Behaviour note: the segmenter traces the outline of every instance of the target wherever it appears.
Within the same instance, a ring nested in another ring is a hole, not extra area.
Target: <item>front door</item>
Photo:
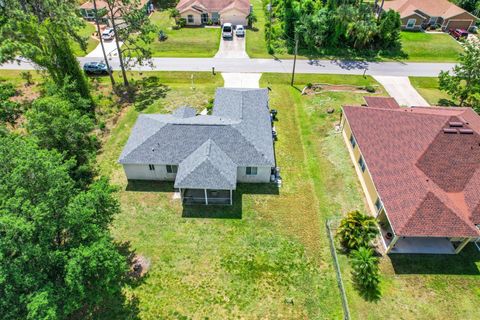
[[[202,13],[201,16],[201,23],[203,24],[207,24],[208,20],[208,13]]]

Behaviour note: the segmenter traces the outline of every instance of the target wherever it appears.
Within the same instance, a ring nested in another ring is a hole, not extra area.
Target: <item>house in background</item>
[[[402,29],[409,30],[420,30],[424,27],[430,25],[441,25],[442,31],[448,31],[451,29],[464,29],[468,31],[470,28],[474,26],[478,18],[447,0],[393,0],[391,1],[385,1],[383,7],[385,11],[392,9],[398,12],[400,15],[402,23]]]
[[[87,20],[95,20],[95,10],[94,6],[93,1],[87,1],[80,6],[79,10],[82,17]],[[100,16],[102,17],[103,22],[108,23],[108,19],[106,18],[107,14],[107,10],[108,6],[106,1],[100,0],[96,0],[96,6]],[[146,14],[150,14],[153,10],[153,5],[151,0],[140,0],[139,4],[141,8],[144,8]],[[115,15],[115,18],[120,18],[120,14],[118,11]]]
[[[123,166],[127,179],[174,181],[174,188],[179,189],[184,204],[232,204],[232,195],[237,183],[271,183],[272,169],[275,165],[271,118],[269,109],[267,89],[241,89],[219,88],[216,92],[212,115],[197,115],[194,109],[187,107],[181,107],[171,114],[144,114],[139,116],[119,159],[119,163]]]
[[[423,107],[401,108],[393,98],[366,97],[366,106],[344,106],[342,124],[344,138],[367,199],[372,214],[378,218],[381,231],[381,237],[387,253],[415,253],[444,254],[460,252],[467,243],[480,238],[480,210],[480,117],[470,108]]]
[[[208,24],[207,23],[211,20],[213,24],[218,24],[231,23],[234,25],[247,25],[247,17],[251,11],[250,0],[180,0],[176,7],[182,18],[186,19],[186,25],[197,26]]]

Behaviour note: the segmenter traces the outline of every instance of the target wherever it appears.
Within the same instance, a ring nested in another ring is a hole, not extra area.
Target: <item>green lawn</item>
[[[342,309],[325,229],[326,218],[338,218],[352,209],[366,210],[365,200],[341,135],[334,130],[334,125],[339,122],[341,104],[362,104],[364,94],[347,92],[325,92],[310,96],[302,96],[299,91],[308,83],[348,84],[357,86],[376,85],[378,95],[385,95],[383,89],[371,77],[335,75],[296,75],[296,87],[289,87],[289,74],[263,74],[260,86],[270,88],[271,107],[277,109],[279,121],[275,123],[280,138],[276,144],[277,162],[282,169],[283,185],[278,191],[270,186],[252,185],[239,185],[232,208],[217,208],[196,207],[183,209],[178,200],[173,200],[172,183],[127,183],[123,171],[116,161],[139,113],[131,106],[126,107],[121,113],[104,144],[98,159],[100,173],[108,176],[117,187],[122,211],[114,222],[113,234],[118,241],[128,241],[136,252],[150,260],[152,266],[140,286],[125,289],[128,295],[134,294],[138,299],[139,316],[143,319],[172,318],[178,319],[231,318],[338,319],[342,317]],[[381,258],[382,296],[378,302],[366,302],[353,287],[347,257],[339,255],[353,319],[441,319],[449,309],[449,319],[477,319],[480,299],[480,256],[470,245],[462,255],[445,257],[400,256]],[[166,87],[165,94],[143,112],[169,112],[178,106],[187,104],[202,110],[213,95],[215,88],[224,85],[221,76],[202,73],[195,73],[195,89],[191,89],[190,73],[143,72],[143,76],[132,72],[131,77],[157,76]],[[327,108],[335,108],[333,115],[326,112]]]
[[[436,34],[417,32],[401,32],[403,50],[407,56],[409,61],[426,62],[454,62],[458,60],[458,56],[463,50],[461,46],[452,37],[447,34]]]
[[[81,29],[79,33],[81,37],[87,38],[87,46],[86,51],[83,51],[78,43],[72,40],[70,41],[71,45],[71,47],[75,55],[80,57],[84,56],[90,52],[94,49],[95,49],[99,42],[99,41],[91,37],[92,34],[96,32],[96,28],[93,24],[89,22],[85,22],[85,27]]]
[[[251,4],[253,5],[253,9],[257,17],[258,21],[254,24],[254,28],[247,29],[246,42],[246,51],[250,58],[267,58],[272,57],[268,54],[267,50],[265,38],[265,22],[268,17],[265,17],[265,13],[262,7],[262,0],[251,0]]]
[[[457,105],[448,94],[438,88],[438,77],[409,77],[411,83],[416,90],[426,99],[429,104],[434,105]]]
[[[154,42],[150,45],[152,50],[152,56],[157,57],[213,57],[218,50],[220,41],[220,28],[185,27],[179,30],[171,30],[174,24],[174,20],[170,18],[167,11],[155,11],[151,17],[151,21],[168,35],[168,40],[160,42],[156,36]]]

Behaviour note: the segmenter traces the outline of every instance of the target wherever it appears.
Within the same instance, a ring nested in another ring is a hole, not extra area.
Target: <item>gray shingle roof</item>
[[[192,188],[211,189],[232,190],[236,189],[237,167],[233,161],[217,146],[213,140],[209,139],[196,150],[180,163],[175,182],[175,188]]]
[[[204,116],[195,116],[193,109],[186,107],[179,108],[172,114],[144,114],[139,116],[126,145],[118,161],[123,164],[160,164],[181,165],[184,161],[196,159],[207,141],[211,151],[216,149],[215,154],[220,154],[219,150],[236,166],[275,166],[270,116],[268,105],[268,89],[243,89],[219,88],[216,92],[212,115]],[[205,167],[205,171],[217,169],[221,174],[226,170],[230,170],[229,161],[221,161],[211,167]],[[191,171],[193,164],[185,170],[185,174],[189,173],[193,177],[196,173]],[[201,166],[207,166],[206,162],[202,162]],[[202,177],[203,173],[198,173],[197,177]],[[180,170],[176,179],[181,177]]]
[[[268,106],[268,89],[236,89],[218,88],[216,94],[213,115],[209,116],[198,116],[186,118],[179,118],[169,114],[140,115],[125,146],[119,159],[120,164],[179,164],[206,141],[211,138],[231,159],[238,166],[275,166],[270,117]]]

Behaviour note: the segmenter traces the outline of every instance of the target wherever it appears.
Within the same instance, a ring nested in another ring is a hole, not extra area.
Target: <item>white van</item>
[[[231,23],[224,23],[222,27],[222,37],[225,38],[233,38],[233,27]]]

